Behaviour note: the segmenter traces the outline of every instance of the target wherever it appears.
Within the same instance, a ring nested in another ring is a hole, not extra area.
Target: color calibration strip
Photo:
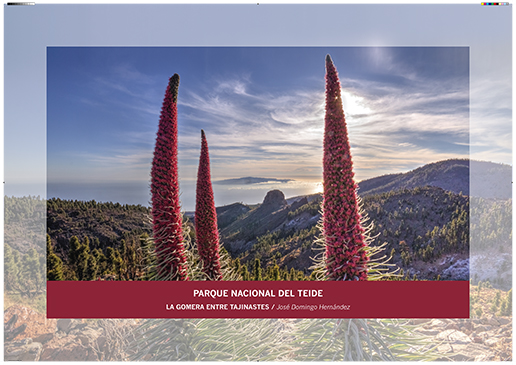
[[[482,2],[481,5],[509,5],[509,3],[507,2]]]

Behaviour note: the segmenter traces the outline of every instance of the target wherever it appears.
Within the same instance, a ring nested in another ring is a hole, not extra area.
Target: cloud
[[[398,146],[403,147],[415,147],[415,145],[411,143],[404,142],[402,143],[398,143]]]
[[[420,166],[428,162],[455,157],[468,157],[469,131],[469,84],[467,79],[454,78],[433,80],[410,72],[410,78],[405,77],[403,83],[381,80],[370,80],[346,79],[341,83],[348,86],[345,92],[360,97],[361,102],[370,111],[359,115],[346,113],[350,142],[356,159],[363,167],[357,166],[357,175],[365,179],[369,171],[397,172],[400,168]]]
[[[118,78],[127,82],[139,84],[149,85],[153,85],[157,79],[139,71],[132,65],[128,63],[116,64],[112,69],[112,73]]]
[[[324,90],[294,89],[282,92],[262,90],[254,84],[250,75],[243,74],[221,80],[212,79],[184,89],[179,100],[179,161],[182,178],[195,181],[200,148],[200,128],[207,133],[213,177],[218,179],[248,176],[268,176],[276,178],[321,178],[322,148],[324,125]],[[413,70],[391,71],[398,70],[395,58],[377,67],[376,73],[392,72],[391,77],[376,80],[369,77],[344,78],[342,91],[351,146],[358,178],[362,179],[384,173],[403,171],[440,159],[467,157],[469,138],[469,83],[464,79],[434,80],[422,77]],[[122,81],[130,79],[151,85],[151,80],[129,68],[122,67],[117,73],[122,76],[118,81],[96,80],[104,87],[131,96],[125,103],[135,102],[130,107],[149,116],[142,133],[130,130],[122,132],[128,148],[111,152],[105,156],[89,155],[90,161],[102,165],[123,166],[141,168],[151,160],[160,104],[145,102],[144,91],[140,92],[126,86]]]
[[[199,150],[199,129],[204,128],[208,138],[213,173],[217,176],[231,178],[246,176],[266,175],[281,178],[320,177],[322,172],[321,164],[324,123],[324,93],[320,90],[295,90],[281,93],[259,92],[253,91],[252,79],[245,77],[238,77],[195,91],[189,90],[179,104],[183,107],[180,148],[184,161],[197,161]],[[351,86],[343,89],[343,94],[350,110],[345,112],[358,178],[372,177],[379,172],[385,173],[414,168],[433,161],[455,157],[467,157],[469,133],[468,85],[467,80],[428,80],[411,73],[400,77],[405,80],[402,84],[389,82],[354,79],[347,78],[342,84]],[[195,169],[191,168],[189,178],[193,179]]]
[[[222,92],[226,92],[233,93],[239,95],[250,96],[246,91],[247,85],[249,78],[247,75],[240,80],[236,79],[232,80],[225,80],[219,81],[217,87],[217,91]]]
[[[218,180],[213,182],[213,184],[222,185],[241,185],[262,184],[269,184],[288,183],[294,181],[293,179],[279,179],[273,178],[251,177],[242,177],[244,178],[228,179]]]
[[[153,154],[152,150],[145,149],[138,151],[117,151],[108,155],[102,154],[96,154],[88,153],[80,156],[90,163],[96,166],[117,169],[117,168],[126,169],[130,167],[131,169],[136,168],[149,168],[152,160]]]
[[[283,167],[292,165],[292,161],[312,158],[315,151],[320,151],[320,141],[322,137],[323,110],[324,96],[321,92],[297,91],[279,94],[251,92],[250,81],[243,78],[238,78],[210,86],[211,91],[206,93],[189,91],[179,103],[184,112],[182,116],[182,126],[180,130],[183,134],[180,148],[191,150],[197,157],[199,142],[199,129],[204,129],[207,134],[213,168],[230,168],[234,177],[238,177],[245,172],[266,164]],[[294,171],[298,167],[282,171],[274,170],[276,174],[284,175]]]
[[[163,85],[163,80],[159,79],[155,76],[148,75],[139,71],[132,65],[126,63],[124,64],[118,64],[108,69],[105,73],[92,75],[86,85],[89,90],[87,97],[83,96],[80,100],[83,103],[99,108],[103,107],[111,112],[119,111],[121,113],[125,111],[134,113],[136,111],[141,116],[146,117],[150,116],[154,117],[159,116],[161,104],[159,100],[162,100],[166,85]]]
[[[487,160],[512,164],[512,88],[510,78],[500,77],[498,79],[480,80],[476,81],[471,88],[472,101],[470,114],[471,138],[472,143],[471,150],[472,157],[478,159]]]

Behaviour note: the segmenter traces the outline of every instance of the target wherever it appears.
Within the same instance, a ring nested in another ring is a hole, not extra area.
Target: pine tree
[[[292,267],[290,271],[290,278],[288,278],[292,281],[296,281],[297,279],[297,277],[295,269]]]
[[[126,276],[128,280],[136,280],[136,278],[138,266],[136,249],[134,244],[132,244],[127,246],[126,253],[125,266],[126,272]]]
[[[99,276],[103,276],[107,274],[107,259],[106,257],[101,250],[97,248],[92,251],[92,256],[94,256],[96,261],[97,267],[97,275]]]
[[[272,281],[279,281],[281,280],[280,276],[280,272],[279,267],[276,263],[272,269],[271,278]]]
[[[23,256],[22,269],[21,275],[23,282],[22,284],[25,289],[25,294],[30,298],[36,295],[43,287],[45,282],[44,277],[44,273],[40,264],[39,256],[35,248],[31,248],[26,255]]]
[[[368,259],[365,249],[364,229],[361,227],[358,200],[356,192],[357,186],[353,178],[354,176],[350,148],[341,96],[341,87],[336,69],[330,56],[326,55],[326,106],[324,144],[323,175],[324,180],[323,219],[323,233],[326,243],[326,267],[329,280],[367,280],[367,265]]]
[[[235,271],[240,272],[241,266],[240,259],[238,258],[236,258],[233,263],[234,265]]]
[[[288,268],[285,268],[281,270],[281,278],[280,280],[284,281],[288,281],[290,280],[290,276],[289,273]]]
[[[47,233],[46,237],[47,251],[47,281],[60,281],[64,280],[63,268],[63,264],[61,259],[53,252],[50,236]]]
[[[85,280],[89,280],[92,281],[96,280],[98,271],[97,259],[93,254],[89,256],[87,262],[86,273]]]
[[[241,272],[242,281],[251,281],[250,275],[248,270],[247,267],[248,266],[243,265],[240,272]]]
[[[117,258],[117,256],[114,249],[111,247],[107,247],[106,264],[106,273],[113,273],[115,270],[115,262]]]
[[[151,176],[152,211],[154,237],[157,260],[157,278],[168,280],[188,280],[182,233],[182,217],[179,200],[179,186],[177,165],[178,161],[177,134],[177,101],[179,82],[179,76],[175,73],[169,80],[162,107],[152,165]]]
[[[90,256],[90,252],[89,241],[88,237],[85,237],[79,247],[76,264],[76,275],[80,281],[84,280],[88,280],[88,264]]]
[[[18,282],[19,278],[19,273],[20,269],[18,265],[18,260],[16,260],[15,256],[18,252],[13,253],[13,251],[9,245],[5,243],[4,248],[4,276],[5,274],[4,280],[5,290],[8,291],[15,290],[19,288]]]
[[[512,315],[512,289],[510,289],[507,293],[505,299],[502,301],[498,315],[503,316],[508,316]]]
[[[140,250],[143,256],[141,260],[141,264],[140,265],[144,273],[142,280],[148,281],[152,279],[152,273],[150,269],[152,267],[150,255],[149,255],[153,250],[152,243],[148,235],[145,233],[139,237],[140,245]]]
[[[115,259],[114,262],[114,271],[117,276],[118,280],[123,280],[122,273],[123,275],[123,261],[119,254],[118,254]]]
[[[219,239],[217,221],[217,217],[211,181],[209,153],[208,146],[205,134],[201,129],[201,151],[198,170],[196,194],[195,225],[198,251],[203,264],[203,272],[208,276],[209,280],[222,280],[222,276],[220,264],[219,245]]]
[[[260,259],[256,258],[254,263],[253,276],[253,280],[256,281],[262,281],[262,271]]]
[[[77,236],[72,236],[69,242],[69,246],[68,263],[72,270],[73,272],[74,270],[75,272],[77,263],[78,257],[80,253],[81,244]]]

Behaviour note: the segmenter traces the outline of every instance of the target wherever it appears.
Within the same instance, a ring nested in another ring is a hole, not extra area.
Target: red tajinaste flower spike
[[[178,165],[177,130],[177,101],[179,81],[179,74],[174,74],[169,80],[162,107],[152,165],[151,176],[152,211],[155,247],[157,259],[157,277],[166,280],[188,280],[185,253],[182,232],[182,217],[179,199]]]
[[[326,55],[326,105],[323,166],[324,189],[323,210],[323,232],[326,242],[326,267],[329,280],[367,280],[367,266],[368,258],[365,251],[366,243],[364,235],[364,230],[361,225],[358,202],[356,191],[357,187],[353,179],[354,175],[345,119],[341,96],[341,88],[337,71],[330,56]]]
[[[198,171],[196,193],[195,225],[198,250],[203,264],[203,272],[208,276],[209,280],[222,280],[219,251],[219,238],[217,222],[217,217],[211,180],[209,155],[208,146],[205,134],[201,129],[201,151]]]

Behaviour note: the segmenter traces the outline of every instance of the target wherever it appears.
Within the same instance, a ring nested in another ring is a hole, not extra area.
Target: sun
[[[341,89],[341,94],[343,105],[344,111],[347,115],[349,114],[353,115],[362,114],[368,114],[373,111],[367,106],[366,99],[360,96],[354,94],[347,90]]]
[[[314,193],[323,193],[324,190],[322,182],[319,182],[315,184]]]

